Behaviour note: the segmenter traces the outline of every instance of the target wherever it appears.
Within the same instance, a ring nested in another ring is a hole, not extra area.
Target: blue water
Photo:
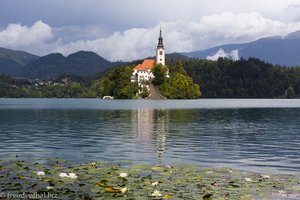
[[[258,172],[292,174],[300,172],[300,100],[276,99],[215,99],[148,101],[142,100],[110,100],[88,99],[0,99],[0,159],[15,158],[16,154],[21,159],[58,157],[78,162],[90,162],[98,160],[116,161],[121,160],[130,160],[143,163],[184,163],[195,164],[201,167],[225,167]]]

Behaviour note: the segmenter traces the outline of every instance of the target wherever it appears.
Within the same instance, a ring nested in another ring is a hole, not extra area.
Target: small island
[[[179,60],[174,66],[167,67],[165,64],[165,50],[163,42],[162,31],[160,30],[156,52],[156,59],[145,59],[141,64],[137,64],[132,70],[132,66],[126,66],[109,72],[105,77],[105,78],[96,84],[99,89],[99,96],[112,96],[117,99],[132,98],[141,98],[154,100],[167,99],[194,99],[199,98],[201,94],[199,85],[195,84],[192,79],[187,74]],[[129,76],[131,81],[129,83]]]

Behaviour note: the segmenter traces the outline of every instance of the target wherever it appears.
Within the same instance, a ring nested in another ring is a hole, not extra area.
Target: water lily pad
[[[270,178],[255,173],[243,172],[237,170],[225,169],[216,169],[210,168],[204,169],[200,169],[194,166],[184,165],[173,165],[167,168],[163,165],[129,164],[127,163],[123,166],[119,163],[111,163],[99,161],[96,162],[97,168],[92,167],[91,163],[76,164],[58,159],[47,159],[43,160],[25,161],[14,160],[0,161],[0,166],[1,190],[10,191],[15,191],[48,192],[47,186],[54,187],[52,191],[58,194],[58,199],[84,199],[87,193],[91,199],[173,199],[207,199],[246,199],[248,194],[254,199],[265,199],[276,196],[283,195],[300,195],[298,178],[294,176],[274,175],[268,175]],[[73,180],[63,179],[58,176],[60,172],[75,173],[79,177]],[[151,196],[154,190],[158,190],[162,195],[155,198]],[[37,176],[35,172],[44,171],[46,176]],[[121,172],[127,173],[127,177],[120,177]],[[282,194],[278,191],[287,191],[288,194]],[[253,181],[246,181],[245,178],[251,179]],[[122,194],[122,189],[127,192]],[[210,194],[214,196],[205,196]]]
[[[203,198],[205,200],[212,200],[212,198],[213,194],[211,193],[210,193],[203,195],[202,199]]]
[[[106,187],[105,190],[105,192],[112,193],[121,193],[121,189],[112,187]]]

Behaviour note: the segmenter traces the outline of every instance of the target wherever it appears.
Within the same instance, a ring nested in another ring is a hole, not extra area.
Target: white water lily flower
[[[75,173],[69,173],[68,178],[75,179],[78,177]]]
[[[155,190],[151,195],[151,196],[158,197],[162,196],[163,195],[159,192],[161,191]]]
[[[124,194],[128,189],[125,187],[121,189],[121,193],[123,193]]]
[[[93,162],[91,163],[92,167],[96,167],[97,166],[96,162]]]
[[[127,173],[123,173],[123,172],[118,175],[123,178],[124,178],[128,176],[128,174]]]
[[[266,179],[270,179],[270,176],[266,175],[262,175],[262,178]]]
[[[68,177],[68,174],[66,173],[61,173],[60,172],[59,177],[65,178],[63,177]]]
[[[156,186],[160,183],[157,181],[155,181],[151,183],[152,186]]]
[[[44,176],[45,174],[45,172],[43,171],[38,171],[35,173],[39,176]]]
[[[68,173],[70,174],[65,173],[61,173],[60,172],[59,177],[66,178],[76,179],[78,176],[74,173]]]
[[[251,182],[254,181],[250,178],[244,178],[244,180],[248,182]]]
[[[171,169],[173,167],[170,165],[165,165],[164,167],[168,169]]]
[[[49,190],[53,189],[53,187],[49,186],[47,186],[46,189]]]
[[[280,190],[279,193],[282,194],[287,194],[287,192],[283,190]]]

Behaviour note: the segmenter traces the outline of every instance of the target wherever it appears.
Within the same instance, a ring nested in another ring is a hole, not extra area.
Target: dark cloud
[[[40,20],[54,27],[71,26],[80,26],[96,25],[109,31],[122,31],[133,27],[138,28],[148,27],[163,21],[190,20],[197,20],[201,17],[207,15],[218,14],[225,11],[236,13],[257,12],[268,18],[283,20],[294,18],[285,8],[289,6],[293,8],[298,6],[298,4],[294,4],[295,0],[282,0],[274,2],[274,0],[257,0],[247,1],[225,0],[213,0],[209,1],[205,0],[153,0],[149,1],[143,0],[1,0],[0,12],[1,14],[1,20],[0,25],[3,27],[10,23],[21,23],[26,25],[30,25],[39,20]]]
[[[53,52],[61,52],[67,54],[80,50],[91,50],[111,60],[130,60],[153,55],[159,29],[162,25],[165,36],[166,47],[168,52],[181,51],[188,51],[208,48],[217,45],[228,43],[248,42],[263,37],[275,35],[283,35],[300,29],[299,19],[300,15],[297,0],[256,0],[248,1],[226,0],[153,0],[149,1],[143,0],[1,0],[0,11],[1,15],[0,26],[0,46],[24,50],[41,55]]]

